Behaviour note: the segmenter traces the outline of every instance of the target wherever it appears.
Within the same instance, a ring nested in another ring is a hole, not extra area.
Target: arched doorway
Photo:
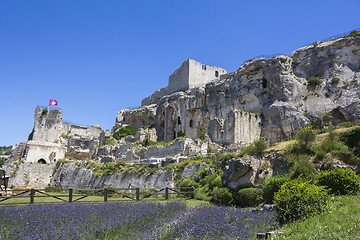
[[[40,164],[46,164],[46,161],[42,158],[43,159],[39,159],[38,162]]]

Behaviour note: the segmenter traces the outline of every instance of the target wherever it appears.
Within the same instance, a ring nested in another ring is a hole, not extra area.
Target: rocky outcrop
[[[119,112],[112,132],[130,124],[138,130],[136,136],[128,136],[120,140],[114,140],[110,131],[103,131],[97,126],[88,127],[63,123],[61,110],[49,110],[36,107],[34,117],[34,128],[27,141],[15,147],[12,152],[9,162],[32,163],[44,172],[44,179],[48,179],[51,170],[45,167],[63,157],[74,159],[87,158],[101,163],[125,161],[129,164],[147,164],[159,167],[193,157],[197,154],[206,154],[208,150],[224,147],[236,148],[246,146],[262,136],[271,144],[282,140],[290,136],[311,120],[327,113],[331,114],[334,125],[346,121],[360,121],[360,37],[345,37],[323,42],[318,42],[294,51],[291,56],[280,55],[269,59],[261,58],[249,60],[241,65],[237,71],[229,73],[220,68],[204,65],[193,60],[187,60],[169,79],[169,85],[143,100],[142,106],[137,109],[126,109]],[[123,187],[131,183],[141,187],[172,186],[171,173],[167,172],[146,176],[139,176],[135,174],[122,174],[97,178],[91,174],[89,169],[78,169],[70,164],[66,168],[63,164],[55,174],[56,179],[66,187],[83,187],[96,188],[116,186]],[[231,161],[229,166],[224,170],[223,183],[227,186],[236,190],[243,187],[253,186],[260,173],[259,169],[262,161],[250,157]],[[33,181],[25,176],[33,176],[31,166],[15,167],[10,164],[8,169],[18,169],[16,176],[10,180],[17,184]],[[275,172],[287,171],[275,158],[269,161]],[[171,141],[179,138],[165,146],[159,144],[153,146],[150,141]],[[316,84],[308,84],[308,80],[316,78]],[[42,185],[42,183],[32,182],[32,185]],[[197,169],[189,169],[189,175]]]
[[[93,149],[93,152],[91,158],[96,161],[105,162],[113,161],[112,162],[121,161],[134,162],[132,161],[148,160],[154,158],[169,158],[175,161],[180,158],[184,158],[186,156],[193,156],[197,154],[206,155],[208,147],[208,143],[200,141],[194,141],[189,138],[180,138],[166,145],[144,146],[140,143],[131,143],[127,142],[117,145],[108,145]]]
[[[222,180],[222,184],[227,187],[236,191],[242,188],[250,187],[254,186],[259,173],[262,162],[261,160],[254,158],[247,157],[247,158],[236,159],[230,161],[228,167],[227,165],[223,171],[223,174],[221,178]]]
[[[115,132],[120,128],[129,124],[133,125],[137,129],[145,127],[153,127],[155,126],[156,104],[152,104],[152,105],[145,106],[141,108],[135,109],[126,109],[122,110],[118,113],[114,127],[112,129],[113,132]]]
[[[142,188],[155,188],[160,189],[166,187],[174,187],[173,177],[171,172],[167,171],[164,171],[159,174],[147,175],[139,175],[135,173],[122,173],[99,177],[94,176],[91,169],[82,168],[78,168],[75,164],[60,164],[57,166],[57,170],[54,175],[52,184],[59,186],[66,189],[69,188],[79,189],[80,188],[95,189],[99,189],[107,187],[118,188],[127,188],[131,187],[133,188],[137,187]]]
[[[44,109],[36,106],[34,116],[34,128],[32,132],[29,137],[29,141],[30,140],[45,142],[54,142],[59,139],[61,134],[63,125],[62,120],[62,111],[56,109],[48,111],[48,109]]]
[[[358,81],[360,77],[360,37],[346,37],[324,42],[318,42],[294,51],[291,57],[283,55],[269,59],[261,58],[248,61],[241,65],[238,70],[232,73],[224,74],[208,83],[204,87],[194,88],[168,94],[157,99],[156,104],[150,105],[152,110],[151,122],[155,123],[156,134],[159,141],[169,141],[177,137],[180,133],[184,133],[191,138],[195,139],[200,137],[208,139],[215,143],[239,146],[249,145],[256,138],[263,136],[271,143],[277,142],[291,135],[314,118],[318,117],[325,112],[332,114],[334,124],[345,121],[360,121],[360,85]],[[131,119],[130,115],[137,116],[150,106],[143,106],[131,112],[126,119]],[[312,77],[318,77],[322,84],[313,85],[306,83]],[[126,120],[125,124],[133,124],[140,128],[145,126],[136,121]],[[122,125],[119,117],[116,125]],[[257,119],[252,118],[257,115]]]

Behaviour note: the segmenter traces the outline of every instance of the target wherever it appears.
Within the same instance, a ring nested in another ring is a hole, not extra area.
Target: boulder
[[[224,168],[222,178],[222,184],[227,187],[236,191],[242,188],[253,187],[255,183],[261,164],[261,160],[255,158],[249,157],[243,157],[245,158],[230,160],[229,165]]]

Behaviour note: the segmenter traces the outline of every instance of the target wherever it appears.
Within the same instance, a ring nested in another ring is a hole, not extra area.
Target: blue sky
[[[235,71],[244,61],[260,55],[278,53],[290,54],[294,50],[304,45],[341,33],[360,28],[359,0],[328,1],[234,1],[191,0],[172,1],[68,0],[50,0],[46,1],[34,0],[0,0],[0,81],[1,85],[0,102],[1,106],[0,123],[0,145],[14,145],[26,140],[33,127],[33,118],[34,108],[38,105],[47,105],[50,98],[58,100],[59,104],[63,111],[63,119],[86,125],[98,124],[104,129],[110,129],[114,125],[117,112],[123,108],[140,106],[141,100],[167,84],[168,78],[186,59],[191,58],[206,64],[224,68],[230,72]]]

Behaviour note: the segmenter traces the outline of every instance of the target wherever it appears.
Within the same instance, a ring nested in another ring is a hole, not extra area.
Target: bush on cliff
[[[311,87],[315,86],[320,85],[322,82],[319,77],[309,77],[311,78],[307,79],[308,86],[313,86]]]
[[[268,144],[264,138],[262,137],[252,142],[254,143],[246,148],[245,149],[246,153],[250,155],[258,156],[260,157],[264,155],[266,148],[267,150]]]
[[[129,125],[122,127],[116,131],[113,135],[113,137],[117,140],[119,140],[124,137],[132,135],[133,136],[135,136],[137,132],[137,131],[132,125]]]

